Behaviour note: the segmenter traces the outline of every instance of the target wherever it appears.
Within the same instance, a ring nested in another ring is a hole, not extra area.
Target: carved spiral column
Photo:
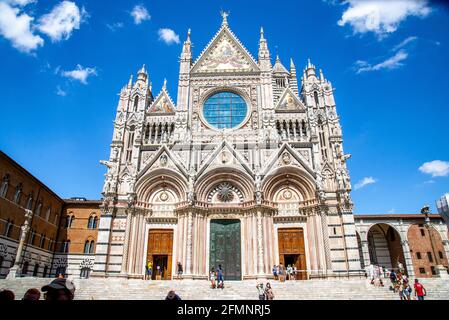
[[[326,270],[332,269],[331,257],[330,253],[329,236],[327,219],[327,215],[323,209],[320,213],[321,215],[321,223],[323,235],[324,249],[326,268]]]
[[[25,219],[24,223],[21,227],[21,232],[18,246],[13,266],[9,271],[7,278],[13,278],[20,275],[20,266],[23,249],[28,232],[30,229],[30,224],[33,213],[31,210],[26,209],[25,212]]]
[[[192,272],[192,232],[193,222],[192,213],[190,210],[188,214],[187,227],[187,239],[186,243],[187,247],[186,260],[186,268],[187,274],[191,274]]]
[[[122,274],[126,274],[128,266],[128,254],[130,237],[130,233],[132,225],[132,220],[131,216],[133,216],[129,213],[128,212],[127,217],[125,233],[122,262],[121,271]]]
[[[258,274],[262,274],[263,272],[264,265],[263,260],[263,234],[262,217],[262,213],[259,209],[257,212],[257,241],[258,261]]]

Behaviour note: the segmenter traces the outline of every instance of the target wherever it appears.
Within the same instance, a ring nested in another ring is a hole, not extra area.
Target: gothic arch
[[[227,167],[221,167],[223,168],[218,168],[205,173],[197,180],[196,184],[196,188],[197,200],[207,202],[209,194],[211,193],[216,186],[222,182],[229,182],[242,193],[243,199],[244,201],[248,201],[253,200],[254,188],[253,180],[247,173],[242,171],[235,168]]]
[[[314,179],[306,172],[294,166],[282,166],[284,167],[272,169],[265,177],[262,182],[262,190],[267,200],[274,201],[276,192],[285,185],[293,185],[299,192],[303,201],[311,200],[315,199],[315,192],[316,188]]]
[[[136,184],[136,192],[138,201],[149,202],[155,192],[160,189],[163,188],[171,189],[174,193],[180,202],[181,201],[185,200],[185,196],[187,191],[187,182],[184,177],[180,174],[171,169],[167,168],[159,168],[148,173],[141,177]]]

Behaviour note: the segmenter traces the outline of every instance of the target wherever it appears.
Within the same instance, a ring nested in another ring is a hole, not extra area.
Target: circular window
[[[247,106],[245,100],[240,95],[230,92],[219,92],[209,97],[205,103],[203,109],[203,114],[206,121],[212,126],[218,129],[230,128],[234,128],[240,125],[245,120],[247,113]]]

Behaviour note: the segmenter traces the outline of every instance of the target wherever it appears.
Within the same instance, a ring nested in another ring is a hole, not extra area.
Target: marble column
[[[405,236],[406,239],[402,240],[401,242],[403,250],[407,272],[409,277],[412,278],[415,276],[414,271],[413,263],[412,258],[410,253],[410,249],[407,237]]]
[[[20,235],[19,242],[14,262],[12,269],[11,267],[6,278],[9,279],[16,278],[14,277],[19,277],[21,274],[20,266],[23,249],[26,239],[28,232],[30,229],[30,225],[33,214],[34,213],[30,210],[26,209],[25,212],[25,219],[24,223],[21,227],[21,231]]]
[[[128,256],[130,236],[132,221],[132,215],[128,213],[127,216],[125,234],[124,245],[123,250],[122,263],[121,270],[121,274],[125,276],[127,275],[128,260]]]
[[[257,263],[257,274],[261,275],[263,272],[264,265],[263,260],[263,232],[262,217],[262,213],[259,209],[257,212]]]
[[[327,218],[326,212],[322,210],[320,213],[321,215],[321,226],[324,245],[324,250],[325,260],[326,268],[325,266],[326,271],[332,271],[331,255],[330,251],[329,236]]]
[[[186,245],[187,249],[186,256],[186,275],[192,275],[192,250],[193,252],[192,244],[193,246],[192,240],[193,216],[193,215],[191,211],[189,211],[187,221],[187,234]]]

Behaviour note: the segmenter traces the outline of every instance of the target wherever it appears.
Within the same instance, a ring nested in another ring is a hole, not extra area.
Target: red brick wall
[[[414,224],[409,228],[408,235],[410,249],[415,273],[416,277],[432,277],[431,267],[435,267],[437,264],[437,260],[433,253],[428,231],[423,225]],[[447,267],[448,265],[448,261],[444,249],[440,235],[433,227],[431,230],[434,241],[435,252],[440,263]],[[430,263],[427,252],[430,252],[434,261]],[[441,252],[443,259],[438,258],[439,252]],[[420,260],[416,254],[421,253],[421,258]],[[421,272],[420,268],[424,268],[425,273]],[[424,237],[421,233],[422,229],[424,232]]]

